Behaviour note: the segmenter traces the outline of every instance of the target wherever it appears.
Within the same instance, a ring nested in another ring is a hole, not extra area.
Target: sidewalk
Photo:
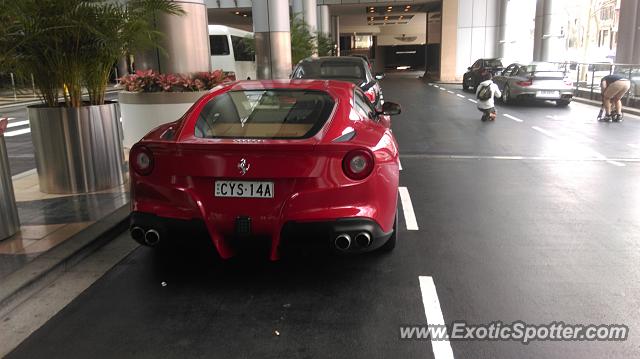
[[[65,264],[69,260],[83,251],[96,250],[91,245],[114,228],[120,228],[128,216],[129,208],[129,200],[128,183],[108,190],[92,193],[68,195],[47,194],[40,192],[37,172],[33,170],[13,177],[13,185],[21,224],[20,231],[13,236],[0,241],[0,311],[9,303],[14,301],[17,295],[31,285],[38,285],[38,281]]]

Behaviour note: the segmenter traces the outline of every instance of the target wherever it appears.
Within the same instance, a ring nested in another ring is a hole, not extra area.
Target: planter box
[[[143,137],[153,129],[163,124],[174,121],[180,118],[199,98],[208,93],[208,91],[200,92],[157,92],[153,93],[119,92],[119,98],[120,108],[122,119],[122,125],[124,137],[123,144],[125,148],[129,149]]]
[[[118,119],[118,111],[116,103],[84,107],[77,108],[32,106],[27,108],[39,180],[40,190],[45,193],[64,194],[94,192],[115,187],[124,184],[123,165],[123,154]]]

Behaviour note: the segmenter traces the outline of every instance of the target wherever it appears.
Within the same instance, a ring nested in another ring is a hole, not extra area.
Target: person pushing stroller
[[[494,121],[496,117],[496,111],[494,101],[495,96],[499,97],[503,96],[499,88],[492,80],[492,73],[486,70],[481,73],[481,81],[477,87],[476,93],[477,103],[477,107],[483,114],[481,120],[485,121],[489,120]]]

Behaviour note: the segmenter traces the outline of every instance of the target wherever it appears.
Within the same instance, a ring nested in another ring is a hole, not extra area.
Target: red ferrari
[[[399,177],[398,146],[390,128],[390,116],[400,113],[400,106],[386,101],[381,111],[377,113],[358,86],[348,82],[313,80],[284,80],[280,81],[241,81],[220,86],[201,98],[178,120],[154,129],[133,147],[130,153],[132,210],[130,234],[138,242],[151,246],[186,238],[185,229],[200,228],[207,233],[222,259],[232,257],[243,244],[263,238],[269,244],[270,258],[275,261],[288,251],[305,247],[348,253],[359,253],[378,249],[391,251],[397,242],[397,196]]]

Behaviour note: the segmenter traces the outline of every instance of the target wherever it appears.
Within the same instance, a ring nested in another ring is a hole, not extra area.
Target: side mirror
[[[399,104],[385,101],[382,106],[382,110],[378,113],[391,116],[397,115],[401,113],[401,107]]]
[[[375,77],[376,80],[381,80],[385,78],[385,74],[383,73],[376,73],[374,77]]]

